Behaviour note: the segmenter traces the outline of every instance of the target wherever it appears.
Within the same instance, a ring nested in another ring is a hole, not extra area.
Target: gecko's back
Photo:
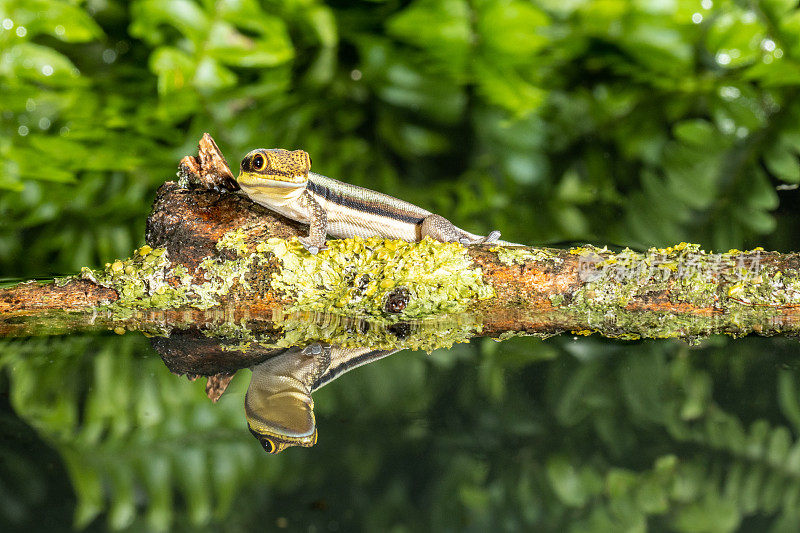
[[[366,238],[377,236],[400,239],[412,242],[420,240],[420,229],[422,221],[432,213],[415,205],[382,193],[340,181],[310,172],[307,189],[326,211],[328,224],[328,233],[337,237],[345,238],[357,235]]]

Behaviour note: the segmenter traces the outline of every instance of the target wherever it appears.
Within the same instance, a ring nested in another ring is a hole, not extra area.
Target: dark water
[[[217,333],[190,328],[173,330],[171,337],[147,337],[138,332],[8,339],[2,341],[2,437],[0,444],[0,519],[7,530],[27,527],[154,530],[183,529],[338,531],[369,530],[486,530],[603,531],[652,529],[658,531],[796,530],[800,525],[800,369],[794,338],[707,339],[694,348],[680,341],[611,343],[594,337],[514,338],[501,343],[481,338],[431,352],[389,349],[378,334],[372,347],[308,340],[285,349],[275,331]],[[411,327],[386,334],[407,341],[422,331]],[[225,389],[216,404],[208,398],[206,375],[212,374],[213,394]]]

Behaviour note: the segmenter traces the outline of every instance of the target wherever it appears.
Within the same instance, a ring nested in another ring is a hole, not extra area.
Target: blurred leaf
[[[479,3],[477,17],[477,32],[480,38],[479,45],[487,48],[481,52],[489,58],[500,59],[504,61],[510,61],[516,58],[525,61],[530,61],[530,56],[541,50],[549,44],[550,40],[545,33],[547,25],[551,22],[547,14],[533,5],[517,0],[509,2],[492,1]]]
[[[165,95],[175,92],[185,87],[187,83],[191,80],[196,67],[195,63],[189,55],[179,49],[163,46],[156,49],[151,56],[150,61],[151,68],[158,76],[158,89],[160,94]]]
[[[735,9],[714,19],[708,33],[708,46],[711,51],[716,53],[717,62],[725,67],[734,68],[752,63],[761,57],[760,45],[764,36],[764,29],[752,11],[740,11]]]
[[[131,35],[138,37],[151,45],[163,44],[168,36],[160,26],[167,25],[176,28],[181,34],[190,39],[197,49],[201,48],[202,41],[209,31],[210,23],[208,15],[193,0],[135,0],[131,5],[132,21],[130,28]]]
[[[62,86],[74,83],[78,76],[78,71],[69,59],[60,53],[48,47],[30,43],[19,43],[0,53],[0,76],[12,76],[52,86]]]
[[[0,19],[9,19],[18,27],[22,26],[27,30],[26,34],[28,38],[44,33],[48,34],[64,42],[85,42],[100,37],[103,33],[99,25],[81,8],[67,1],[57,0],[1,0],[0,5]]]
[[[673,131],[676,138],[687,144],[699,146],[707,146],[715,144],[715,136],[720,135],[711,124],[704,120],[695,119],[693,120],[687,120],[676,124]]]
[[[490,103],[506,108],[515,115],[515,118],[522,118],[534,111],[545,101],[545,91],[525,81],[521,76],[510,69],[503,71],[497,69],[496,65],[479,61],[474,65],[475,75],[478,80],[479,90]]]
[[[259,37],[255,39],[247,37],[236,31],[233,26],[220,22],[213,23],[207,36],[205,48],[212,57],[226,64],[243,67],[268,67],[280,64],[293,58],[294,52],[284,24],[280,19],[262,14],[259,18]]]
[[[469,20],[470,10],[466,0],[415,0],[412,4],[387,22],[387,29],[390,34],[427,50],[438,59],[446,70],[458,74],[464,71],[473,39]]]
[[[800,169],[797,156],[783,144],[777,144],[768,148],[764,155],[765,163],[769,171],[784,181],[792,183],[796,183],[800,182]]]

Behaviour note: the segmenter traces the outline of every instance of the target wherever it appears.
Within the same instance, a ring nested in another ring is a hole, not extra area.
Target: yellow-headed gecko
[[[464,244],[479,244],[496,242],[501,234],[497,230],[484,237],[467,232],[457,227],[445,218],[412,204],[382,193],[342,182],[311,172],[311,158],[302,150],[289,151],[281,149],[257,149],[250,152],[243,158],[237,180],[240,187],[253,201],[289,218],[309,225],[309,235],[298,239],[313,254],[324,248],[327,234],[344,239],[359,236],[363,238],[379,237],[417,242],[427,236],[442,242],[458,242]]]

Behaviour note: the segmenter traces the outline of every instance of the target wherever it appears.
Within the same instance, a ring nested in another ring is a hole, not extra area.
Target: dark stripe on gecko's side
[[[398,350],[373,350],[357,356],[329,369],[321,376],[312,383],[311,390],[314,391],[330,382],[350,370],[365,364],[379,359],[396,352]]]
[[[327,201],[343,207],[355,210],[412,224],[420,224],[425,218],[404,212],[392,209],[390,206],[376,204],[376,203],[336,193],[328,188],[309,179],[307,185],[307,189],[313,194],[323,198]]]

